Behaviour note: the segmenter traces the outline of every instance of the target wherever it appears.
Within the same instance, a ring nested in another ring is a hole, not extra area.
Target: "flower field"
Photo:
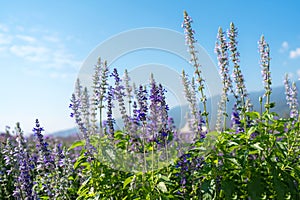
[[[74,118],[78,128],[79,139],[75,141],[61,141],[56,138],[44,137],[42,123],[36,120],[31,137],[25,137],[19,123],[12,132],[9,128],[0,138],[0,199],[79,199],[135,200],[170,199],[280,199],[300,199],[300,124],[297,88],[287,75],[284,81],[286,100],[291,115],[286,119],[271,110],[276,106],[272,99],[272,83],[270,65],[270,48],[263,35],[259,40],[258,45],[260,64],[256,69],[261,71],[265,93],[258,99],[249,99],[240,65],[240,55],[238,51],[237,29],[232,22],[227,32],[219,28],[215,49],[223,88],[218,107],[218,113],[216,125],[210,125],[205,83],[202,70],[195,46],[196,41],[191,18],[185,11],[183,26],[188,51],[191,56],[191,63],[194,67],[194,74],[189,75],[184,70],[181,77],[186,99],[189,106],[188,120],[191,139],[188,143],[185,139],[187,133],[181,133],[169,113],[168,100],[166,96],[167,91],[152,75],[148,85],[132,85],[127,70],[122,78],[116,68],[110,69],[105,60],[99,59],[94,70],[92,91],[82,86],[78,78],[69,106],[71,111],[70,117]],[[119,109],[124,127],[118,128],[114,117],[115,108]],[[253,110],[252,101],[259,101],[261,110]],[[229,106],[229,95],[234,97],[233,107]]]

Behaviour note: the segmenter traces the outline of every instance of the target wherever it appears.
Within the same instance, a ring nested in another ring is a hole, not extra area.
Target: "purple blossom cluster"
[[[13,136],[9,133],[5,134],[7,139],[4,146],[0,145],[0,149],[4,162],[0,169],[0,190],[6,194],[0,194],[0,199],[18,199],[35,200],[40,199],[44,196],[54,199],[68,199],[68,190],[74,182],[68,179],[74,172],[72,168],[73,163],[67,153],[65,149],[63,149],[61,144],[56,144],[57,148],[54,148],[56,142],[45,138],[42,133],[44,130],[40,125],[38,120],[36,120],[36,125],[33,129],[33,135],[29,137],[24,136],[19,124],[18,122]],[[50,145],[46,140],[51,141]],[[53,151],[49,149],[53,147]]]
[[[187,183],[188,185],[189,180],[188,180],[193,173],[197,173],[197,171],[202,170],[203,167],[205,163],[204,158],[203,156],[191,156],[191,154],[187,153],[185,153],[179,158],[175,166],[175,168],[179,169],[180,171],[175,175],[180,178],[180,187],[178,193],[182,195],[184,195],[186,191]]]
[[[169,108],[166,100],[165,93],[167,92],[161,84],[156,82],[152,74],[150,77],[150,81],[149,85],[140,85],[137,87],[131,83],[128,71],[124,71],[124,78],[121,78],[117,69],[115,67],[110,74],[106,65],[98,63],[93,78],[94,79],[93,94],[89,95],[88,92],[85,96],[83,91],[88,91],[82,87],[78,79],[74,94],[72,95],[70,108],[73,110],[71,116],[74,117],[83,138],[91,147],[85,149],[95,149],[91,146],[90,139],[94,135],[99,135],[94,133],[96,121],[94,121],[100,114],[100,129],[95,133],[100,133],[100,137],[107,135],[110,140],[113,140],[112,143],[118,145],[120,141],[120,134],[115,138],[116,131],[121,131],[123,135],[122,137],[126,137],[127,142],[126,147],[127,151],[148,152],[147,148],[151,145],[153,150],[163,149],[172,142],[174,130],[174,124],[168,114]],[[114,116],[119,111],[124,127],[117,127],[116,120]],[[99,87],[102,84],[106,91],[101,93]],[[94,116],[89,118],[84,115],[85,112]],[[105,75],[101,75],[100,71],[105,71]],[[103,109],[106,111],[106,116],[104,117]],[[100,78],[104,81],[99,83]],[[96,103],[99,107],[94,106]],[[90,152],[92,157],[93,152]],[[117,107],[118,111],[114,108]],[[114,84],[108,84],[112,82]],[[121,128],[120,130],[116,128]]]

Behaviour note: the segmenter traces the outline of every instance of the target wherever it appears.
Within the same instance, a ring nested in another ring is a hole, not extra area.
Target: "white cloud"
[[[282,53],[286,52],[288,50],[289,46],[288,42],[286,41],[284,41],[281,46],[280,51]]]
[[[31,62],[38,63],[40,67],[51,70],[57,72],[68,70],[74,71],[78,69],[79,69],[80,66],[82,62],[75,59],[73,55],[69,53],[65,52],[67,51],[63,49],[55,49],[48,47],[50,46],[24,45],[14,45],[10,48],[10,52],[14,55],[24,59]]]
[[[298,80],[300,80],[300,69],[297,70]]]
[[[67,78],[67,74],[76,73],[82,63],[81,61],[77,59],[73,53],[69,51],[66,45],[70,42],[67,38],[72,36],[60,36],[58,33],[54,32],[20,26],[16,25],[14,29],[10,29],[4,24],[0,24],[0,51],[1,55],[4,53],[11,57],[18,57],[22,59],[27,62],[25,65],[30,66],[30,74],[35,75],[35,70],[39,73],[46,73],[52,78]]]
[[[37,62],[41,62],[46,61],[49,59],[48,56],[49,51],[47,48],[40,46],[22,45],[14,45],[10,48],[10,52],[15,55],[19,57],[23,58],[30,61]]]
[[[58,64],[62,66],[66,65],[69,66],[74,67],[76,69],[78,68],[81,63],[82,62],[76,61],[76,60],[73,55],[66,52],[62,50],[58,50],[53,53],[53,59],[54,63]]]
[[[300,57],[300,48],[298,48],[295,50],[290,51],[290,55],[288,56],[292,59],[296,59],[294,58]]]
[[[71,75],[66,73],[61,73],[53,72],[49,74],[50,78],[57,79],[65,79],[69,77]]]
[[[48,42],[56,43],[60,42],[60,39],[59,38],[55,36],[51,36],[47,35],[48,36],[43,36],[43,39]]]
[[[33,36],[23,35],[16,35],[16,39],[17,38],[25,42],[32,43],[36,42],[37,41],[36,38],[32,37]]]

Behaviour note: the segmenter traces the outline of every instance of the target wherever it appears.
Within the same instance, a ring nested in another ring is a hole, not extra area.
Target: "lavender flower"
[[[131,133],[136,133],[138,129],[139,124],[138,117],[138,110],[136,101],[134,101],[132,106],[133,108],[133,116],[131,118],[131,123],[132,121],[131,125],[132,125],[131,129]]]
[[[88,89],[85,87],[82,94],[81,101],[81,112],[83,119],[83,123],[85,124],[86,130],[90,131],[90,102],[89,98]],[[88,134],[92,134],[92,132],[87,132]]]
[[[124,89],[125,89],[123,85],[122,84],[121,85],[122,81],[119,76],[118,72],[116,68],[115,67],[111,75],[115,80],[115,84],[114,91],[113,93],[117,100],[119,104],[119,107],[124,125],[125,131],[129,131],[131,126],[130,123],[129,117],[127,114],[126,107],[125,109],[124,96],[125,96]]]
[[[260,62],[262,69],[261,73],[262,73],[263,80],[265,91],[264,97],[265,95],[266,99],[267,97],[265,107],[268,113],[271,106],[270,102],[271,88],[271,84],[270,67],[270,49],[268,44],[265,40],[263,35],[262,35],[259,42]]]
[[[70,116],[75,118],[75,121],[78,126],[80,132],[83,136],[86,142],[86,149],[88,149],[91,147],[90,140],[88,133],[88,129],[86,127],[84,122],[83,121],[81,113],[81,109],[82,103],[81,105],[82,100],[77,96],[78,94],[81,94],[81,92],[79,93],[77,92],[77,95],[76,94],[73,93],[72,95],[70,107],[73,111]],[[81,87],[80,84],[79,84],[77,88],[79,88]]]
[[[151,80],[151,85],[150,94],[149,98],[150,102],[149,108],[150,112],[149,120],[151,121],[148,125],[148,129],[150,133],[151,137],[150,141],[155,141],[157,135],[159,130],[159,120],[158,122],[160,115],[159,109],[161,98],[159,95],[159,91],[155,81],[153,80]]]
[[[35,179],[39,179],[39,183],[42,184],[34,183],[38,186],[35,187],[35,191],[38,195],[42,195],[46,194],[50,197],[53,197],[54,194],[50,184],[51,184],[51,179],[48,177],[55,168],[55,165],[53,157],[51,156],[51,152],[48,148],[49,144],[44,140],[44,137],[41,132],[45,130],[40,126],[40,124],[37,118],[36,120],[36,125],[33,129],[34,135],[36,138],[36,146],[39,153],[39,156],[37,160],[37,168],[36,168],[38,173]]]
[[[105,98],[105,95],[107,91],[108,84],[107,82],[109,70],[108,71],[107,63],[106,61],[102,62],[101,58],[99,58],[96,66],[95,67],[95,72],[93,76],[93,95],[91,100],[92,102],[91,109],[91,113],[92,131],[94,134],[97,130],[97,127],[96,122],[97,122],[96,118],[97,114],[97,110],[99,107],[100,129],[100,135],[103,131],[102,124],[102,111],[104,107],[103,102]]]
[[[198,119],[197,122],[197,133],[199,134],[197,134],[195,139],[197,140],[198,139],[202,140],[206,138],[207,130],[205,130],[204,131],[203,126],[205,123],[204,119],[203,119],[201,111],[199,111],[197,119]]]
[[[26,140],[24,137],[21,129],[19,123],[17,123],[16,130],[17,138],[16,138],[18,145],[15,151],[18,162],[17,166],[19,167],[19,171],[16,182],[15,183],[16,186],[14,192],[13,191],[13,196],[18,199],[22,199],[33,200],[35,195],[34,194],[32,190],[33,184],[33,180],[31,174],[32,167],[29,161],[29,155],[27,151]]]
[[[147,91],[145,87],[144,89],[142,85],[140,85],[139,88],[137,95],[138,107],[139,109],[137,110],[138,116],[137,116],[139,121],[144,122],[142,123],[146,122],[147,118],[148,109],[147,100]]]
[[[112,115],[113,101],[112,103],[113,97],[113,89],[111,86],[108,90],[107,101],[107,119],[106,123],[108,127],[108,131],[113,138],[114,135],[114,125],[115,121]]]
[[[51,151],[48,148],[49,143],[45,142],[42,134],[42,130],[43,131],[45,130],[41,127],[40,126],[38,119],[36,119],[36,125],[33,129],[34,135],[37,139],[37,146],[36,144],[37,149],[41,152],[41,156],[43,157],[41,165],[43,165],[48,168],[49,166],[50,168],[53,163],[53,161],[50,156]]]
[[[153,77],[152,77],[150,81],[151,85],[150,94],[149,101],[150,99],[150,104],[149,108],[150,112],[148,128],[149,132],[151,135],[151,141],[156,141],[154,142],[161,143],[161,140],[165,142],[165,138],[168,134],[167,135],[168,129],[167,131],[168,113],[168,106],[165,100],[165,94],[164,94],[166,91],[161,84],[157,85]]]
[[[195,69],[195,73],[197,77],[197,81],[199,84],[199,85],[198,89],[201,95],[201,99],[200,99],[203,105],[204,111],[202,114],[206,119],[205,120],[207,128],[209,131],[208,115],[207,108],[206,104],[207,98],[204,92],[205,86],[204,88],[204,83],[205,81],[202,76],[202,73],[200,67],[201,67],[198,61],[197,52],[195,48],[195,45],[196,41],[194,37],[195,32],[194,31],[191,26],[191,25],[193,21],[186,11],[184,11],[184,21],[182,25],[182,27],[184,30],[185,35],[186,43],[188,47],[188,50],[191,56],[191,62],[193,65]]]
[[[231,128],[236,131],[234,132],[237,133],[244,132],[244,130],[242,126],[241,125],[241,121],[239,113],[237,109],[237,104],[234,104],[234,105],[231,116]]]
[[[179,193],[184,194],[185,194],[185,189],[188,184],[188,179],[193,173],[198,171],[201,170],[202,167],[204,162],[204,158],[202,156],[200,157],[194,156],[193,158],[189,153],[185,153],[179,158],[175,166],[175,167],[180,169],[180,171],[176,176],[180,177],[180,189]]]
[[[132,93],[133,88],[132,87],[129,82],[130,82],[130,78],[128,74],[128,71],[126,70],[125,69],[124,76],[123,80],[125,84],[125,88],[126,94],[128,101],[128,106],[129,114],[131,114],[131,105],[133,96]]]
[[[14,145],[10,139],[11,138],[7,138],[6,143],[6,144],[3,150],[5,165],[8,166],[9,169],[5,172],[9,175],[12,173],[14,173],[15,169],[14,170],[13,166],[17,166],[17,159],[16,161],[15,156]]]
[[[189,167],[191,163],[190,162],[189,157],[190,159],[190,155],[188,154],[183,154],[179,159],[177,162],[176,166],[175,167],[180,169],[180,174],[179,172],[178,176],[181,177],[180,183],[181,187],[182,190],[183,188],[183,191],[186,186],[186,181],[187,175],[190,171]]]
[[[63,149],[61,144],[55,144],[56,148],[53,150],[52,155],[55,159],[55,170],[53,170],[52,177],[52,182],[50,183],[54,194],[54,199],[68,199],[68,189],[72,187],[73,181],[72,181],[68,179],[73,173],[73,167],[71,159],[65,149]]]
[[[239,64],[240,60],[239,58],[240,54],[237,50],[237,45],[238,43],[236,39],[238,34],[237,30],[234,25],[232,22],[230,25],[230,30],[226,32],[229,39],[228,46],[228,48],[231,53],[230,57],[233,63],[234,67],[232,75],[233,79],[236,84],[236,91],[234,94],[235,98],[236,96],[237,105],[239,110],[242,110],[242,113],[244,113],[246,109],[246,99],[244,98],[248,97],[248,94],[245,85],[244,77],[243,76]]]
[[[197,106],[196,91],[195,86],[196,88],[194,79],[192,79],[191,83],[188,79],[188,76],[184,73],[186,72],[182,71],[182,80],[184,88],[185,96],[187,99],[191,112],[192,115],[190,121],[189,119],[189,124],[191,129],[196,135],[202,135],[203,133],[202,126],[205,125],[205,121],[201,120],[204,118],[202,118],[203,114],[200,114],[199,108]],[[202,136],[200,136],[201,139]]]
[[[287,74],[285,77],[284,83],[285,87],[285,91],[287,103],[290,109],[290,117],[296,119],[296,121],[299,117],[298,99],[297,97],[298,95],[296,85],[294,82],[291,85],[289,78]]]
[[[165,130],[166,132],[168,119],[168,114],[169,108],[167,102],[166,104],[166,100],[165,93],[167,92],[166,88],[165,90],[161,84],[160,85],[159,83],[158,88],[160,99],[160,107],[159,112],[160,110],[160,116],[161,128]]]
[[[219,68],[220,68],[220,73],[223,84],[223,89],[220,102],[219,103],[218,116],[216,126],[216,130],[220,132],[222,128],[221,129],[221,125],[223,121],[223,129],[227,128],[226,127],[226,122],[227,114],[226,110],[227,106],[226,105],[229,100],[228,99],[228,92],[229,90],[233,91],[232,86],[231,78],[230,78],[228,66],[229,64],[228,59],[228,55],[227,51],[228,49],[228,45],[226,41],[225,35],[222,29],[223,28],[219,28],[216,45],[215,47],[215,51],[217,55]]]

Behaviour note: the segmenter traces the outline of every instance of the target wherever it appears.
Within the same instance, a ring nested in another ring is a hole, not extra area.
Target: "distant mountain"
[[[76,128],[72,128],[70,129],[64,130],[55,132],[47,135],[50,135],[48,136],[61,137],[66,137],[64,138],[72,136],[77,136],[78,132],[78,129]]]
[[[280,86],[272,89],[271,102],[275,102],[275,107],[271,110],[277,113],[282,117],[289,117],[289,110],[288,106],[286,102],[286,98],[284,86]],[[169,116],[173,117],[176,127],[180,129],[184,127],[186,123],[185,116],[189,109],[187,104],[182,106],[177,106],[172,108],[169,112]],[[207,102],[208,111],[212,111],[214,113],[210,113],[210,126],[213,127],[215,126],[217,113],[217,102],[219,102],[220,96],[215,96],[208,99]],[[254,107],[254,110],[260,111],[259,97],[263,95],[265,91],[258,91],[256,92],[250,92],[249,96]],[[75,128],[65,130],[56,132],[51,134],[53,136],[65,137],[77,135],[77,129]],[[228,97],[230,100],[228,104],[228,108],[227,112],[230,113],[233,106],[234,100],[233,96]],[[296,81],[296,85],[299,91],[300,88],[300,81]],[[298,103],[300,101],[299,94],[298,96]]]

